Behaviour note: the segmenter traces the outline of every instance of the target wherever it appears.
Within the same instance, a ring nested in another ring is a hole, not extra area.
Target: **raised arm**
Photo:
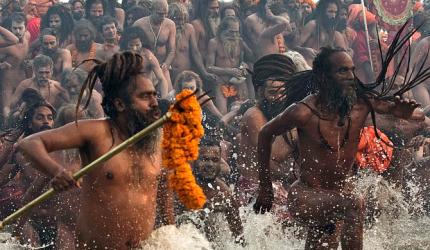
[[[313,19],[312,21],[309,21],[304,27],[301,33],[300,39],[298,43],[298,46],[303,46],[306,42],[310,38],[313,31],[314,31],[316,27],[316,23]]]
[[[421,121],[425,121],[425,115],[421,109],[417,109],[420,105],[415,102],[415,100],[402,99],[397,95],[393,101],[383,101],[374,99],[370,99],[370,103],[375,111],[381,114],[390,114],[398,118],[410,120]]]
[[[72,60],[70,51],[66,49],[63,49],[62,52],[63,56],[62,61],[63,59],[62,63],[62,67],[63,71],[65,69],[72,68]]]
[[[7,47],[18,43],[19,41],[19,39],[11,32],[3,27],[0,26],[0,48],[5,47]]]
[[[285,31],[286,30],[290,30],[291,32],[291,27],[290,27],[288,22],[285,18],[277,16],[271,15],[270,17],[268,14],[268,20],[273,24],[267,28],[264,29],[260,36],[265,39],[272,39],[277,35]]]

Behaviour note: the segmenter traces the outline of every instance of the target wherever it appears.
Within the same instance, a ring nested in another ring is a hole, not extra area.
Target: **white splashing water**
[[[217,235],[213,243],[209,243],[202,231],[198,229],[191,223],[184,224],[178,227],[168,226],[160,228],[152,233],[149,239],[142,243],[141,249],[148,250],[205,250],[214,249],[237,250],[241,249],[258,250],[304,249],[304,237],[299,237],[297,232],[304,229],[289,227],[284,229],[271,214],[259,215],[255,214],[250,207],[241,208],[241,217],[244,222],[244,235],[247,243],[245,247],[235,244],[225,219],[221,216],[216,217]],[[409,210],[420,211],[422,207],[422,201],[413,199],[406,202],[400,192],[390,186],[380,177],[376,175],[369,175],[359,180],[357,187],[363,193],[369,190],[376,196],[381,213],[371,228],[366,229],[364,237],[364,250],[407,249],[430,249],[430,217],[421,215],[410,215]],[[0,249],[12,250],[21,249],[29,249],[20,246],[10,238],[8,234],[0,233]],[[407,183],[412,194],[419,189],[411,183]],[[187,217],[191,218],[194,222],[201,223],[195,214],[188,214]]]

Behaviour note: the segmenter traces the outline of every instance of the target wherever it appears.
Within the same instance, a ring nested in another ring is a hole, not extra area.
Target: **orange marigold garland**
[[[177,104],[170,108],[171,117],[169,122],[164,125],[163,133],[163,141],[162,145],[163,151],[163,166],[174,171],[169,178],[170,187],[176,192],[181,202],[189,209],[199,209],[203,207],[206,201],[206,198],[202,189],[196,182],[189,163],[191,161],[197,160],[198,156],[200,140],[204,133],[202,123],[202,115],[200,106],[196,97],[191,90],[184,90],[176,96]]]

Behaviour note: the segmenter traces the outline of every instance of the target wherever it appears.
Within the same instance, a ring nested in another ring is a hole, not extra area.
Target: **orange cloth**
[[[232,97],[236,97],[238,95],[238,91],[236,87],[232,85],[224,84],[220,86],[221,91],[224,97],[227,98]]]
[[[379,130],[378,131],[380,138],[386,142],[391,145],[391,147],[387,145],[376,137],[373,125],[368,127],[364,127],[361,132],[360,139],[356,156],[356,162],[360,168],[366,168],[371,167],[375,171],[381,173],[387,170],[390,164],[392,158],[393,152],[392,143],[386,135]]]
[[[315,10],[316,6],[315,2],[312,0],[303,0],[302,4],[303,3],[307,3],[310,7],[311,5],[312,10]]]
[[[375,24],[376,22],[376,16],[370,12],[368,11],[366,11],[366,21],[368,25]],[[360,23],[364,23],[363,13],[362,15],[362,13],[358,15],[358,20],[359,18]]]

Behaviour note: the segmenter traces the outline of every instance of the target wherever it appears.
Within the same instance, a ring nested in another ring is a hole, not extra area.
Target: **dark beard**
[[[323,27],[327,30],[325,31],[333,31],[335,29],[336,25],[336,23],[337,23],[335,18],[327,18],[325,15],[322,22]]]
[[[90,17],[89,18],[89,19],[96,29],[100,28],[100,27],[102,20],[103,16],[99,16],[95,17],[96,16],[92,16]]]
[[[349,116],[353,107],[357,101],[357,94],[355,90],[349,93],[344,93],[341,87],[337,84],[328,84],[325,89],[323,87],[319,94],[323,102],[326,106],[328,114],[337,113],[339,116],[339,121],[338,125],[343,126],[345,122],[345,118]]]
[[[258,106],[262,112],[265,117],[268,121],[272,119],[278,115],[282,112],[284,108],[281,101],[279,101],[269,102],[266,98],[258,103]]]
[[[149,119],[131,106],[131,113],[128,118],[128,122],[127,124],[128,130],[131,135],[134,135],[151,124],[154,120]],[[148,135],[138,141],[135,145],[137,149],[142,150],[148,154],[152,154],[156,152],[161,132],[160,134],[160,129],[156,129]],[[159,112],[158,108],[155,110],[149,111],[147,115],[152,117],[155,111]]]
[[[237,39],[224,39],[223,43],[224,51],[228,57],[233,58],[235,58],[239,49],[239,40]]]
[[[347,26],[347,20],[345,19],[340,19],[336,25],[336,30],[340,32],[344,32],[342,31],[346,30]]]
[[[55,63],[57,59],[58,53],[58,48],[52,49],[48,49],[44,48],[46,49],[42,49],[43,54],[51,58],[53,61]]]
[[[90,49],[93,42],[90,40],[86,41],[83,42],[81,41],[76,41],[76,47],[78,51],[83,52],[88,52]]]
[[[73,19],[77,21],[81,19],[83,17],[83,13],[81,12],[72,12]]]

